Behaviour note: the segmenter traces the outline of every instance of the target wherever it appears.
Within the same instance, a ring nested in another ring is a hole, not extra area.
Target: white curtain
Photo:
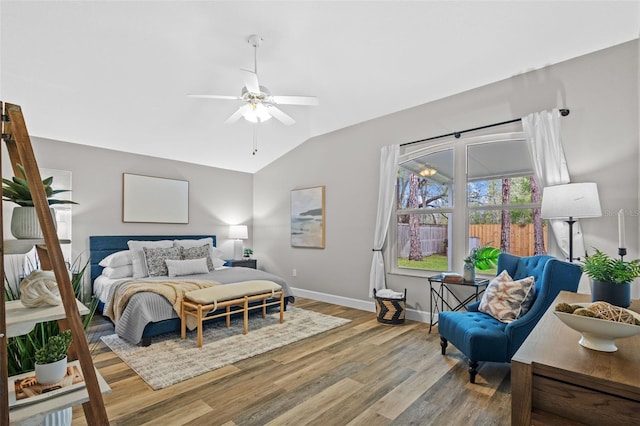
[[[561,117],[558,108],[551,111],[544,111],[530,114],[522,119],[522,123],[537,180],[541,188],[562,184],[566,184],[570,182],[568,170],[560,137],[560,123]],[[565,259],[569,257],[569,226],[564,220],[548,220],[555,240]],[[579,224],[577,221],[573,226],[573,252],[575,257],[583,257],[585,253],[583,235]]]
[[[372,262],[370,274],[369,297],[373,297],[373,289],[377,291],[386,287],[384,260],[382,251],[387,233],[394,201],[398,162],[400,148],[397,144],[382,147],[381,151],[378,202],[374,237]]]

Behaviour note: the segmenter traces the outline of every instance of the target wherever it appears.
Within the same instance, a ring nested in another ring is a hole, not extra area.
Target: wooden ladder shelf
[[[44,238],[44,245],[36,245],[42,269],[53,270],[59,289],[66,318],[61,322],[61,327],[70,329],[74,338],[70,355],[77,357],[83,373],[89,400],[83,403],[84,414],[89,425],[105,425],[109,424],[98,379],[98,374],[94,367],[74,292],[57,235],[53,217],[50,212],[48,202],[23,115],[20,106],[12,104],[0,102],[0,111],[2,111],[2,139],[6,145],[14,175],[19,175],[17,164],[23,165]],[[0,384],[0,424],[10,424],[10,417],[8,387],[7,334],[7,324],[4,285],[0,285],[0,367],[2,384]],[[4,238],[0,242],[0,277],[4,277]],[[2,208],[0,210],[0,236],[3,228]]]

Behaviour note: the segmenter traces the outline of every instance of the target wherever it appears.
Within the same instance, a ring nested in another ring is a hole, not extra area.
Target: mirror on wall
[[[124,173],[123,178],[123,222],[156,223],[165,223],[188,224],[189,217],[188,210],[189,181]]]
[[[5,283],[10,289],[17,292],[21,280],[32,271],[41,267],[34,245],[34,240],[30,239],[17,240],[11,237],[11,218],[16,204],[8,202],[2,204],[3,218],[3,233],[7,238],[4,243]],[[74,264],[75,258],[72,249],[72,204],[55,204],[50,206],[54,209],[57,235],[62,244],[60,246],[64,260],[70,268]],[[72,172],[67,170],[61,170],[45,168],[38,168],[42,179],[53,177],[51,189],[66,191],[56,194],[53,198],[61,200],[70,200],[74,199],[72,191]],[[82,204],[81,200],[75,200]]]

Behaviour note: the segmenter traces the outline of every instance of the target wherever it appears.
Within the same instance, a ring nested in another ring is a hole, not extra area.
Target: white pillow
[[[127,265],[131,265],[132,261],[131,252],[128,250],[122,250],[124,251],[119,251],[111,254],[104,258],[98,264],[103,267],[110,267],[114,268]]]
[[[221,250],[216,247],[212,247],[212,257],[221,259],[223,258],[223,254],[222,250]]]
[[[133,265],[122,265],[124,266],[112,267],[105,267],[102,272],[103,276],[114,279],[121,278],[133,277]]]
[[[226,261],[216,257],[214,257],[212,258],[213,268],[216,269],[217,269],[225,265]]]
[[[215,247],[213,247],[213,238],[209,237],[200,239],[190,240],[182,239],[184,240],[174,240],[174,246],[179,246],[185,248],[189,248],[198,247],[206,244],[209,245],[210,256],[213,264],[214,269],[222,266],[227,262],[222,259],[223,253],[222,251]]]
[[[131,240],[127,242],[130,251],[131,251],[133,271],[133,278],[142,278],[148,276],[144,254],[143,247],[152,248],[169,248],[173,246],[173,242],[171,240],[149,241],[141,241]]]
[[[198,258],[196,259],[176,260],[166,259],[165,262],[167,266],[168,270],[168,275],[171,277],[186,275],[199,274],[205,274],[209,272],[206,258]]]

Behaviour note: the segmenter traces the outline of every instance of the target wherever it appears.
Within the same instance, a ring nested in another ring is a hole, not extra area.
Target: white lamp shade
[[[593,217],[600,217],[602,215],[596,183],[574,183],[570,184],[557,185],[544,188],[541,206],[541,216],[545,219],[586,218]]]
[[[242,114],[245,119],[253,123],[263,122],[269,120],[271,117],[267,107],[261,103],[255,103],[257,104],[252,104],[252,108],[243,110],[245,111]]]
[[[245,225],[231,225],[229,229],[229,238],[232,239],[247,239],[248,237],[248,227]]]

